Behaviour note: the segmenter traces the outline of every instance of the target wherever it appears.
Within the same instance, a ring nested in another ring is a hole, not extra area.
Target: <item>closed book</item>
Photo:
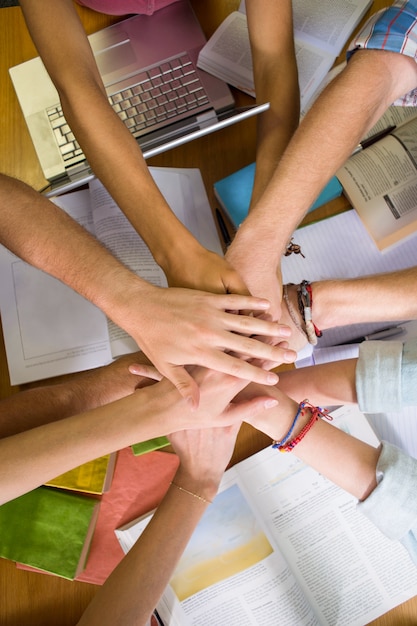
[[[99,509],[99,502],[91,497],[45,487],[40,487],[1,506],[0,511],[0,556],[68,579],[73,580],[84,568]]]
[[[251,163],[226,177],[214,183],[214,192],[217,200],[221,208],[230,220],[233,226],[237,229],[244,220],[248,214],[254,181],[255,171],[255,163]],[[342,186],[336,177],[333,177],[322,191],[318,198],[310,208],[309,212],[341,195],[343,190]]]
[[[99,495],[107,491],[110,487],[113,476],[117,453],[112,453],[86,463],[71,470],[45,483],[48,486],[74,491]]]

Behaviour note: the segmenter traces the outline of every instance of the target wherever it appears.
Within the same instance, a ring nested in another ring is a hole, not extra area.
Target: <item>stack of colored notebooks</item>
[[[6,558],[28,568],[50,573],[72,580],[82,572],[85,566],[99,511],[100,501],[99,496],[110,488],[117,454],[110,454],[76,468],[52,480],[47,484],[9,502],[0,507],[0,557]]]

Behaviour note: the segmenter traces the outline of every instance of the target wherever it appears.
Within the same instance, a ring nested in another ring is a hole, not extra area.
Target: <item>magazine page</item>
[[[98,239],[118,258],[129,268],[148,282],[159,287],[167,287],[167,282],[163,270],[158,266],[149,249],[100,182],[95,179],[89,183],[95,232]],[[223,256],[222,250],[200,171],[196,168],[162,168],[152,167],[150,172],[163,196],[176,216],[204,247]],[[138,346],[126,332],[108,320],[109,333],[112,353],[114,357],[138,350]]]
[[[111,359],[106,318],[99,309],[60,281],[26,263],[3,247],[0,247],[0,270],[1,274],[0,305],[10,379],[12,385],[16,385],[69,373],[77,372],[107,364]],[[88,191],[84,190],[61,196],[54,201],[84,227],[92,231],[92,222]]]
[[[134,272],[147,281],[161,287],[166,287],[166,279],[163,272],[154,259],[148,247],[140,237],[99,180],[94,178],[89,184],[93,218],[96,236],[113,254],[117,258]],[[136,342],[122,329],[109,319],[108,324],[108,330],[112,354],[113,358],[138,350]]]
[[[157,606],[158,613],[165,625],[190,626],[257,626],[269,623],[279,615],[279,626],[319,626],[319,623],[281,553],[275,548],[273,540],[254,510],[248,503],[234,468],[226,472],[217,496],[205,513],[187,547],[161,600]],[[132,546],[150,519],[144,518],[115,532],[125,553]]]
[[[415,107],[399,106],[391,105],[371,129],[362,139],[363,140],[372,137],[383,130],[393,126],[398,127],[412,119],[417,117],[417,111]]]
[[[254,97],[255,93],[253,79],[253,69],[246,15],[242,12],[234,11],[224,20],[200,52],[197,65],[202,69],[214,75],[237,88]]]
[[[316,94],[323,84],[334,62],[334,57],[320,49],[296,37],[295,40],[295,48],[298,71],[298,75],[300,91],[300,99],[301,115],[305,114]]]
[[[316,612],[321,625],[361,626],[417,594],[417,570],[405,549],[401,545],[386,538],[364,517],[356,511],[356,500],[316,472],[303,464],[290,454],[280,454],[272,448],[268,448],[237,465],[240,478],[245,487],[245,496],[261,514],[266,526],[278,545]],[[339,408],[333,415],[337,425],[353,435],[375,445],[379,444],[365,418],[355,406]]]
[[[372,3],[372,0],[293,0],[293,13],[295,37],[321,49],[334,57],[338,56],[352,32]]]
[[[400,545],[387,539],[364,517],[357,512],[355,499],[306,466],[292,455],[281,454],[269,447],[238,464],[226,472],[217,496],[204,515],[180,561],[157,609],[164,624],[172,626],[222,626],[226,623],[231,626],[272,624],[279,614],[279,625],[361,626],[417,594],[417,571],[405,549]],[[366,419],[356,406],[338,408],[333,414],[336,425],[376,447],[378,440]],[[129,524],[116,532],[125,552],[131,547],[150,519],[144,517],[137,523]]]
[[[382,250],[394,244],[417,230],[417,144],[416,136],[417,128],[417,119],[413,119],[376,143],[352,156],[337,173],[337,177],[343,186],[346,193],[378,248]]]

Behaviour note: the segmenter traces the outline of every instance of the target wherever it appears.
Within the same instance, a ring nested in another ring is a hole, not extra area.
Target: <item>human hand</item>
[[[267,259],[253,242],[249,242],[248,245],[241,241],[238,233],[226,253],[226,259],[239,274],[247,287],[251,295],[267,299],[270,303],[270,307],[267,313],[269,318],[274,321],[280,320],[281,312],[282,286],[281,269],[274,264],[272,260]]]
[[[222,476],[232,456],[238,432],[240,427],[240,422],[230,426],[211,428],[203,428],[179,431],[168,436],[170,442],[179,458],[180,462],[174,481],[193,493],[197,493],[209,500],[213,499],[216,494]]]
[[[74,394],[78,394],[79,398],[85,400],[81,409],[85,410],[104,405],[131,394],[142,384],[149,384],[149,377],[156,378],[156,374],[153,374],[154,370],[143,351],[123,356],[104,366],[80,373],[71,381],[74,390]],[[136,370],[129,368],[136,363]]]
[[[276,405],[272,407],[269,411],[256,413],[243,420],[275,440],[281,440],[288,431],[295,416],[298,409],[298,403],[280,390],[279,385],[266,388],[256,384],[250,384],[240,392],[236,397],[236,401],[249,401],[254,397],[258,397],[263,391],[267,393],[271,399],[276,401]]]
[[[250,397],[236,398],[237,394],[247,385],[247,381],[206,368],[196,367],[190,367],[188,372],[200,390],[200,401],[198,407],[192,409],[186,399],[180,395],[171,382],[165,378],[153,385],[139,390],[138,395],[138,400],[142,406],[148,407],[147,414],[148,421],[158,420],[164,430],[162,434],[191,429],[224,427],[239,423],[259,412],[265,411],[276,404],[275,398],[271,397],[268,391],[269,387],[261,386],[251,392]],[[142,365],[131,365],[131,372],[142,374]]]
[[[296,353],[284,347],[269,345],[252,337],[266,337],[278,342],[286,342],[290,333],[287,327],[258,318],[257,314],[268,312],[268,301],[248,296],[230,295],[217,295],[193,290],[172,288],[160,289],[149,285],[146,294],[142,292],[139,305],[140,313],[139,319],[131,300],[126,314],[124,328],[129,327],[132,336],[160,373],[171,381],[184,397],[188,398],[195,407],[198,403],[198,388],[190,374],[184,369],[184,365],[199,365],[244,379],[269,385],[277,383],[277,376],[245,359],[253,359],[278,365],[284,362],[294,362]],[[231,312],[252,311],[254,315],[238,315]]]
[[[202,247],[198,247],[192,254],[187,251],[187,259],[177,259],[177,263],[169,268],[164,268],[168,283],[170,287],[184,287],[212,293],[234,293],[244,295],[250,295],[248,290],[244,282],[235,269],[230,265],[226,259],[211,251],[209,251]]]

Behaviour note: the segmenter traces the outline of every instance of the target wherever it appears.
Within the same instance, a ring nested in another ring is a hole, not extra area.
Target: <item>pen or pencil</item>
[[[360,151],[372,145],[381,139],[388,135],[394,130],[396,129],[396,125],[392,125],[380,131],[366,139],[361,142],[355,149],[352,154],[355,154]]]
[[[230,236],[223,217],[219,209],[217,208],[216,207],[215,212],[216,217],[219,227],[224,243],[227,247],[229,246],[231,242],[231,238]]]
[[[384,329],[376,332],[344,342],[339,345],[345,345],[352,344],[361,343],[365,341],[380,340],[386,339],[398,336],[404,332],[404,327],[398,326]]]

